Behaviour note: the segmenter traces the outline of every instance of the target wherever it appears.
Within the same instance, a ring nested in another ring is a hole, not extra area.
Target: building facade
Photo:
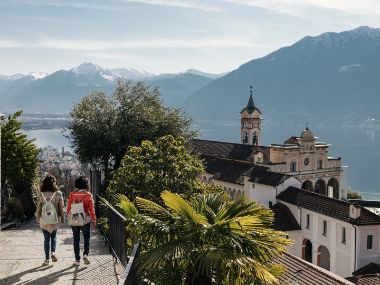
[[[344,277],[350,277],[353,272],[371,263],[380,263],[380,217],[373,213],[363,207],[308,191],[299,189],[290,187],[277,196],[277,202],[283,206],[287,207],[296,221],[300,225],[300,230],[294,230],[286,231],[295,242],[289,249],[289,253],[294,255],[323,268]]]
[[[297,178],[302,184],[302,189],[339,199],[346,198],[346,188],[342,166],[340,157],[329,157],[329,145],[325,143],[317,141],[312,131],[307,127],[302,132],[300,136],[293,136],[288,139],[282,144],[273,144],[266,146],[261,146],[262,136],[262,113],[257,107],[254,102],[251,88],[251,93],[246,107],[241,111],[240,138],[240,144],[234,144],[223,142],[199,140],[193,140],[193,146],[194,150],[202,155],[207,155],[226,159],[230,159],[254,165],[266,167],[272,172],[284,174]]]

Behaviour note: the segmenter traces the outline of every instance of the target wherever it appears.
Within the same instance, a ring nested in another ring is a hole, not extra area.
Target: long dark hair
[[[40,191],[43,192],[55,192],[59,190],[59,189],[56,183],[56,178],[52,175],[47,175],[44,179],[40,188]]]

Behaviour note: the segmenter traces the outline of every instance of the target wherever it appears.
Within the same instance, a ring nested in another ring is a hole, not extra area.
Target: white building
[[[354,271],[372,262],[380,264],[380,216],[377,215],[362,207],[350,203],[292,187],[290,187],[277,196],[277,201],[288,208],[294,218],[300,226],[301,230],[295,231],[287,231],[290,237],[295,241],[294,246],[290,247],[289,252],[295,255],[344,277],[350,277]]]

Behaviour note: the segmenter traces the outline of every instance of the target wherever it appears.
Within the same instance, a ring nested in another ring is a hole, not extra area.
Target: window
[[[323,168],[323,164],[322,160],[318,160],[317,165],[317,169],[322,169]]]
[[[271,208],[273,204],[272,201],[269,201],[269,208]]]
[[[290,172],[296,172],[296,161],[295,163],[294,161],[290,163]]]
[[[306,228],[309,229],[310,227],[310,214],[307,214],[306,217]]]
[[[373,235],[367,235],[367,249],[372,249],[373,245]]]
[[[323,222],[323,228],[322,235],[327,236],[327,222],[325,219]]]
[[[346,228],[344,227],[342,227],[342,237],[341,242],[345,244],[346,244]]]
[[[244,132],[243,137],[243,143],[248,143],[248,136],[247,132]]]

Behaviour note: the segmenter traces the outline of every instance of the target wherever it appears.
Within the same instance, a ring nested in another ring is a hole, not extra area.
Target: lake
[[[379,172],[378,164],[380,163],[380,128],[373,126],[338,126],[332,124],[328,125],[322,125],[310,126],[310,128],[318,138],[317,140],[331,144],[329,154],[331,156],[342,156],[342,165],[348,166],[347,171],[347,185],[354,190],[362,193],[365,198],[370,199],[380,199],[380,190],[377,179]],[[195,120],[195,127],[201,131],[201,138],[215,140],[234,142],[239,142],[240,136],[240,122],[237,118],[236,120],[224,121]],[[305,125],[298,123],[289,123],[277,124],[263,121],[262,141],[265,146],[271,143],[283,143],[289,136],[299,136]],[[50,129],[48,130],[31,130],[25,131],[29,138],[36,138],[35,144],[40,147],[51,145],[59,148],[64,147],[69,150],[69,143],[60,129]]]

